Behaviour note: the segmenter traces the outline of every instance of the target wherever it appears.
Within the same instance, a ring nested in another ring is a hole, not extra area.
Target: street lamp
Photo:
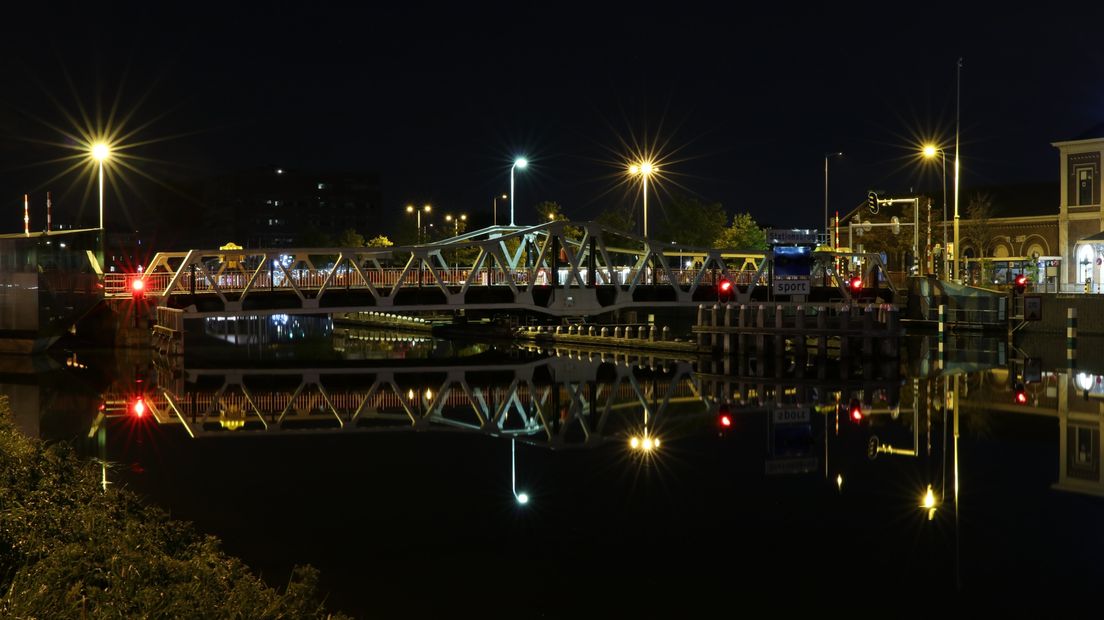
[[[832,153],[828,153],[824,155],[824,185],[825,221],[825,233],[828,237],[828,241],[827,246],[834,247],[831,233],[829,229],[829,212],[828,189],[828,166],[829,158],[833,157],[842,156],[843,152],[836,152]]]
[[[421,215],[423,211],[428,214],[432,211],[431,205],[427,204],[420,209],[409,203],[406,207],[406,212],[416,214],[416,242],[422,242]]]
[[[510,225],[515,226],[515,213],[514,209],[515,197],[515,177],[514,173],[515,169],[526,169],[528,165],[527,159],[523,157],[519,157],[514,162],[510,170],[510,192],[509,196],[510,204]]]
[[[110,148],[106,143],[100,142],[91,146],[91,157],[98,162],[99,191],[99,227],[101,231],[104,227],[104,161],[110,157]]]
[[[943,193],[943,215],[942,220],[944,256],[944,277],[946,278],[949,269],[947,239],[947,201],[945,159],[945,153],[943,149],[931,144],[923,145],[922,154],[926,159],[933,159],[938,152],[941,158],[941,162]]]
[[[493,225],[497,227],[497,201],[500,199],[505,200],[509,197],[505,194],[501,194],[501,196],[496,195],[493,199]]]
[[[628,172],[630,176],[640,175],[642,181],[643,211],[643,236],[647,239],[648,229],[647,205],[648,185],[648,179],[653,173],[657,171],[657,167],[648,159],[639,163],[630,164],[628,168]]]
[[[467,214],[461,214],[456,217],[450,214],[446,214],[445,221],[454,223],[454,236],[458,236],[459,232],[459,225],[461,221],[467,221]]]
[[[516,480],[516,439],[511,437],[511,479],[512,491],[516,501],[520,505],[526,505],[529,501],[529,496],[524,491],[520,493],[517,491]]]

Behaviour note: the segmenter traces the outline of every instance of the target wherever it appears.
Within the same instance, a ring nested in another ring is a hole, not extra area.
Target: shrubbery
[[[267,586],[240,561],[223,553],[216,538],[199,534],[188,524],[170,520],[163,511],[145,505],[129,491],[101,487],[99,467],[78,458],[68,444],[49,445],[23,436],[13,423],[5,399],[0,400],[0,617],[39,618],[104,617],[329,618],[318,599],[318,573],[310,567],[297,569],[283,594]]]

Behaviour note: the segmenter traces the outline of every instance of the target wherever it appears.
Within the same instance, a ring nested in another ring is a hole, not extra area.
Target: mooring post
[[[822,360],[827,357],[827,341],[828,319],[827,308],[824,306],[816,306],[816,313],[817,347],[817,356]]]
[[[1076,367],[1077,347],[1077,309],[1073,307],[1067,308],[1067,366],[1071,368]]]
[[[850,319],[851,309],[849,305],[845,305],[840,308],[840,321],[839,348],[841,360],[849,355],[849,342],[848,331],[850,327]]]
[[[863,317],[863,329],[862,352],[864,357],[873,357],[873,340],[874,322],[876,309],[874,305],[870,304],[864,308]]]

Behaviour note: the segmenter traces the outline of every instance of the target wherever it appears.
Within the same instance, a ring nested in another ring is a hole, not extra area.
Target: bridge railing
[[[332,275],[329,269],[289,269],[264,271],[258,274],[238,270],[208,275],[201,272],[184,274],[170,294],[210,293],[217,289],[225,293],[243,291],[252,279],[252,291],[301,289],[318,290],[330,279],[328,287],[333,289],[366,288],[365,277],[354,269],[342,269]],[[436,285],[438,280],[447,286],[459,287],[468,281],[473,271],[462,267],[446,269],[413,269],[405,271],[401,268],[367,269],[363,272],[373,287],[412,287]],[[636,279],[642,284],[690,286],[699,272],[695,269],[640,269],[624,267],[611,270],[604,268],[595,270],[595,280],[598,285],[627,286]],[[164,295],[174,274],[165,272],[143,274],[109,273],[104,275],[105,294],[114,297],[130,297],[133,292],[132,285],[135,280],[143,280],[143,295]],[[530,270],[479,269],[472,281],[472,286],[506,286],[512,281],[515,286],[528,286],[530,277]],[[552,285],[552,269],[540,268],[533,272],[534,284],[538,286]],[[736,285],[748,286],[756,279],[756,272],[742,271],[732,274]],[[558,269],[558,286],[578,286],[578,282],[570,278],[570,270],[565,267]],[[718,272],[702,273],[698,284],[713,285],[723,277]],[[589,271],[581,268],[580,273],[585,285],[589,280]]]

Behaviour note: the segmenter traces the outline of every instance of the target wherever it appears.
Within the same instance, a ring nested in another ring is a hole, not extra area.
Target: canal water
[[[71,440],[88,456],[106,462],[108,479],[223,540],[225,547],[279,588],[297,563],[320,568],[328,607],[360,617],[426,617],[469,612],[526,617],[620,616],[699,616],[715,610],[875,609],[895,614],[954,600],[976,603],[981,609],[1065,609],[1085,605],[1104,576],[1104,477],[1100,464],[1104,377],[988,339],[962,339],[942,364],[931,351],[934,340],[911,336],[902,363],[727,364],[710,359],[666,359],[660,355],[440,340],[426,334],[343,326],[315,316],[274,318],[208,322],[183,361],[154,360],[144,352],[68,351],[63,357],[9,360],[0,375],[0,392],[10,395],[20,426],[45,440]]]

